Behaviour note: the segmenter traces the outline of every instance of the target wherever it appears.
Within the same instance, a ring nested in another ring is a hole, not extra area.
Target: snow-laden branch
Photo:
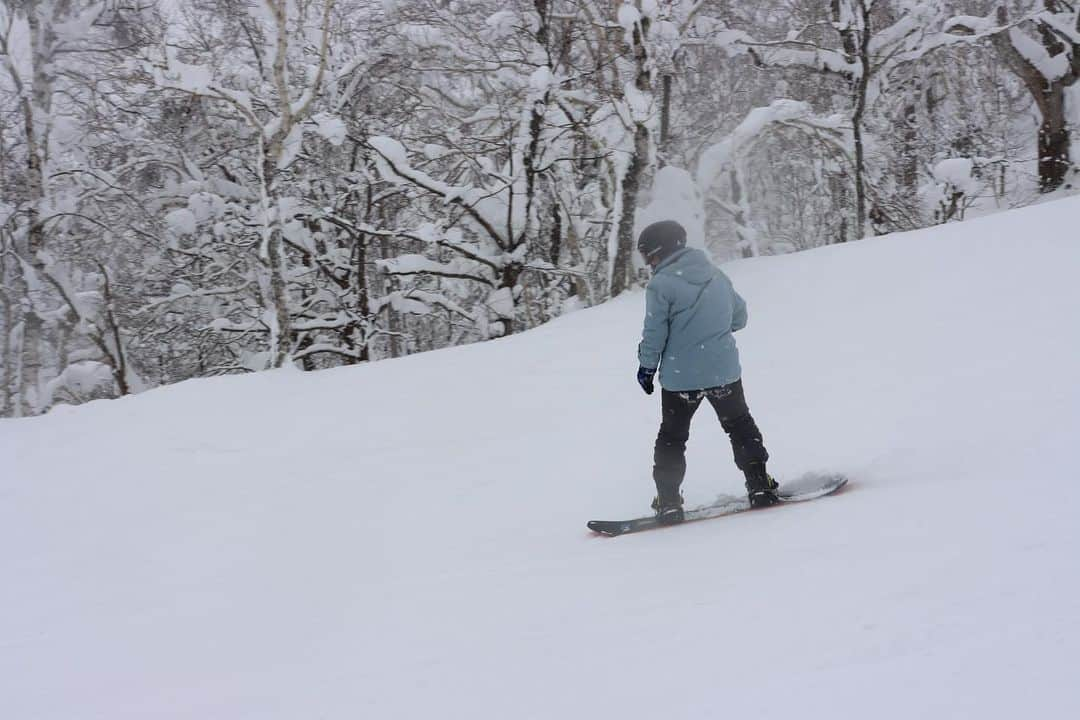
[[[478,322],[478,318],[458,304],[438,293],[427,292],[415,289],[396,291],[376,300],[372,304],[372,312],[376,314],[388,306],[400,313],[420,315],[430,314],[432,306],[439,307],[456,314],[472,322]]]
[[[815,115],[810,105],[805,102],[779,98],[768,106],[753,109],[723,141],[706,149],[699,162],[697,181],[702,192],[706,192],[724,170],[741,161],[754,145],[768,130],[777,125],[798,126],[819,131],[824,130],[837,139],[836,146],[838,150],[844,151],[846,142],[840,139],[845,135],[842,118],[838,116],[822,117]]]
[[[383,136],[369,138],[368,144],[376,153],[375,159],[381,175],[388,180],[403,180],[427,192],[440,197],[446,203],[461,207],[471,219],[478,224],[498,247],[507,249],[507,242],[495,228],[493,221],[485,217],[475,205],[482,199],[491,195],[491,191],[484,191],[471,186],[452,186],[436,179],[410,166],[405,148],[396,140]]]
[[[1036,18],[1044,22],[1047,16],[1055,15],[1047,11],[1036,11],[1024,15],[1017,19],[1010,21],[1005,21],[999,16],[981,16],[959,15],[953,16],[943,24],[942,32],[970,42],[992,37],[1008,31]]]
[[[1043,44],[1030,37],[1017,28],[1013,28],[1008,31],[1007,36],[1013,48],[1023,61],[1037,70],[1039,74],[1049,82],[1055,82],[1065,77],[1072,71],[1069,52],[1061,52],[1052,57]]]
[[[318,354],[331,354],[341,356],[354,361],[360,361],[364,359],[362,352],[331,343],[316,343],[294,353],[292,357],[294,361],[298,361],[310,356]]]
[[[477,274],[475,265],[470,261],[459,259],[444,263],[432,260],[422,255],[401,255],[394,258],[376,261],[376,265],[386,274],[398,276],[424,274],[428,274],[446,278],[472,280],[493,287],[496,283],[490,278]]]
[[[329,58],[330,16],[337,0],[325,0],[321,38],[315,77],[295,101],[291,99],[288,83],[289,75],[287,71],[289,34],[286,1],[264,0],[273,14],[276,44],[272,74],[274,89],[278,95],[277,112],[265,122],[260,120],[255,108],[255,99],[250,92],[228,88],[214,79],[214,71],[207,66],[186,64],[177,58],[175,48],[166,45],[164,66],[153,67],[155,81],[158,86],[201,97],[223,101],[234,107],[252,127],[260,131],[265,142],[287,144],[287,138],[299,123],[306,120],[324,81]]]
[[[361,235],[386,238],[402,238],[440,247],[453,251],[472,261],[488,267],[494,272],[499,272],[500,266],[496,259],[484,256],[466,246],[458,230],[446,230],[433,223],[423,223],[416,228],[408,229],[399,228],[395,229],[380,228],[364,223],[354,223],[335,214],[311,215],[346,230],[355,238]]]

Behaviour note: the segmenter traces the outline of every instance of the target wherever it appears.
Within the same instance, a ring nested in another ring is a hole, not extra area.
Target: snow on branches
[[[779,99],[767,106],[753,109],[723,141],[706,149],[700,160],[697,175],[698,186],[707,194],[722,175],[727,174],[728,197],[720,201],[720,206],[731,215],[734,221],[738,240],[736,247],[746,255],[761,255],[757,232],[753,226],[747,174],[747,161],[759,142],[775,127],[791,128],[804,135],[813,143],[817,143],[827,152],[840,156],[848,166],[852,161],[848,151],[850,144],[850,135],[841,116],[818,117],[808,103],[787,99]]]
[[[990,3],[897,0],[725,3],[686,0],[411,2],[351,0],[131,3],[73,1],[0,4],[0,114],[9,119],[0,138],[0,413],[33,414],[49,406],[202,375],[296,365],[308,369],[363,362],[515,333],[639,286],[644,277],[633,246],[643,223],[675,217],[687,226],[692,243],[724,255],[782,252],[968,216],[1071,187],[1075,177],[1072,143],[1077,127],[1078,10],[1076,4],[1038,0]]]

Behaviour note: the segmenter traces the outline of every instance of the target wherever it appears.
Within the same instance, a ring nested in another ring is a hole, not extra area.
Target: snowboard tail
[[[839,474],[827,474],[809,473],[789,483],[782,483],[778,493],[779,505],[808,501],[835,493],[846,485],[849,479]],[[722,495],[714,503],[685,511],[684,523],[720,517],[739,513],[752,509],[748,497]],[[611,537],[658,528],[672,526],[660,522],[656,515],[626,520],[616,521],[593,520],[588,522],[588,528],[596,533]]]

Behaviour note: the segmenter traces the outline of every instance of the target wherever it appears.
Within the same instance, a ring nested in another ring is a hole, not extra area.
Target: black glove
[[[637,381],[647,395],[651,395],[654,391],[654,377],[657,369],[650,369],[643,367],[639,367],[637,374]]]

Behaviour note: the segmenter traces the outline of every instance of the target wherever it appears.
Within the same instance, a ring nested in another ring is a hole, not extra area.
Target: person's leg
[[[744,472],[752,465],[757,464],[764,465],[768,458],[768,454],[763,442],[762,435],[749,411],[745,398],[741,380],[729,385],[708,389],[706,394],[732,444],[734,459],[738,468]]]
[[[706,394],[731,442],[736,465],[746,476],[746,486],[753,502],[757,493],[771,493],[770,497],[764,498],[767,504],[775,500],[776,484],[766,472],[765,465],[769,457],[768,453],[764,445],[762,435],[747,406],[741,380],[731,384],[707,390]]]
[[[685,450],[692,418],[700,404],[703,396],[703,391],[677,392],[662,390],[661,396],[662,406],[662,423],[655,443],[653,475],[657,490],[659,505],[681,505],[681,497],[679,491],[686,471]]]

